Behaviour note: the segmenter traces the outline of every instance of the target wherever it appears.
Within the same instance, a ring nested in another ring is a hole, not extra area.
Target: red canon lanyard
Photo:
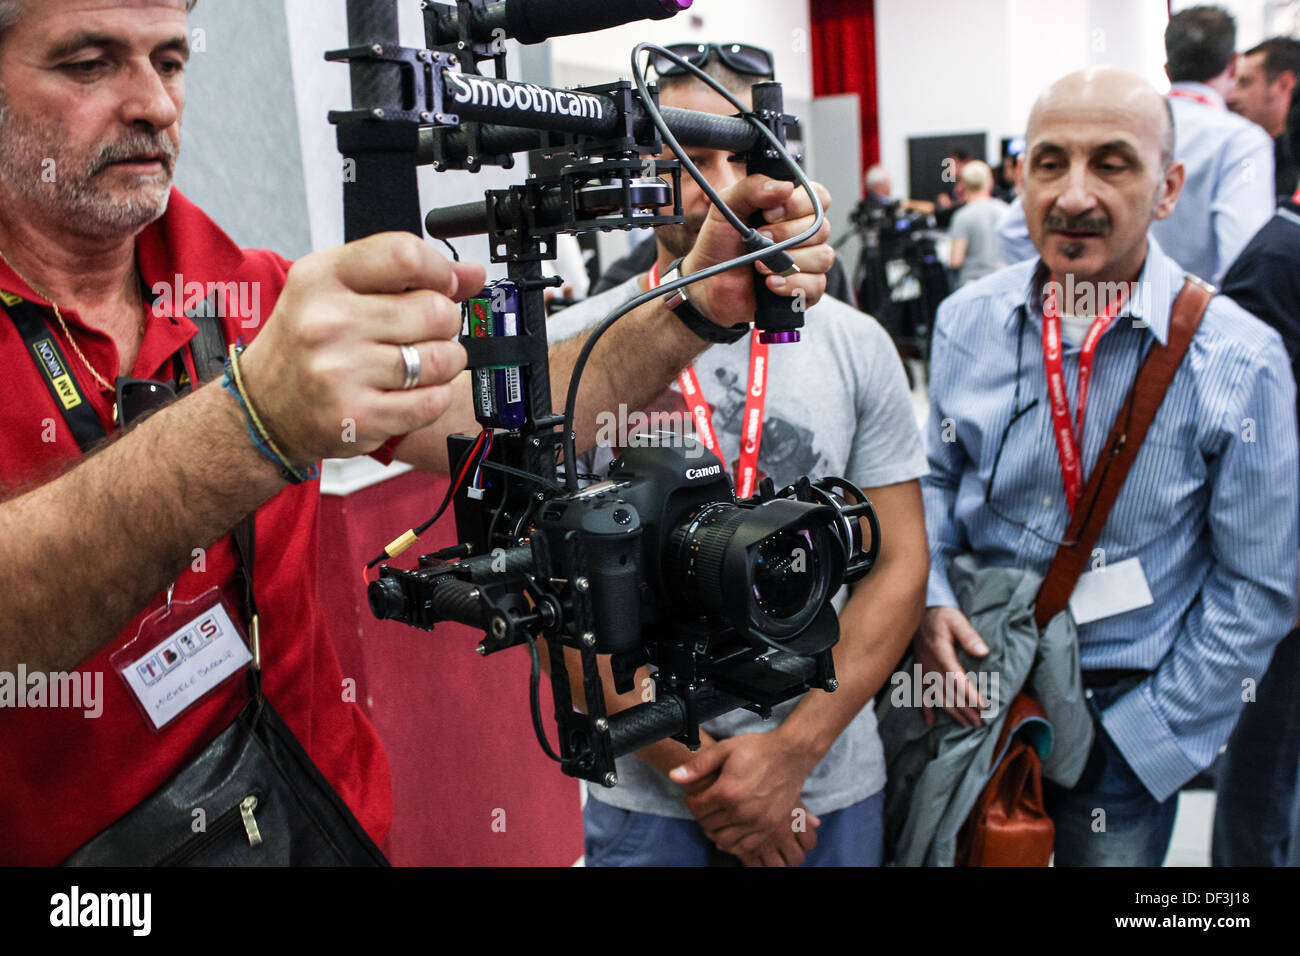
[[[1069,511],[1072,515],[1082,486],[1080,450],[1091,374],[1097,343],[1123,306],[1127,295],[1121,294],[1092,323],[1082,343],[1079,361],[1076,425],[1071,428],[1062,357],[1061,322],[1056,286],[1052,283],[1043,301],[1043,350],[1050,407]]]
[[[735,487],[737,498],[744,499],[753,496],[758,476],[757,463],[761,444],[766,395],[766,383],[769,345],[760,341],[756,328],[751,336],[748,385],[740,441],[740,452]],[[679,383],[700,439],[708,449],[718,455],[725,470],[727,465],[719,449],[709,407],[703,396],[699,382],[692,366],[688,366],[679,374]],[[656,288],[659,283],[657,261],[652,267],[648,276],[649,288]]]
[[[1193,100],[1203,104],[1212,108],[1219,108],[1220,104],[1209,98],[1201,94],[1187,90],[1174,89],[1169,92],[1168,96]]]

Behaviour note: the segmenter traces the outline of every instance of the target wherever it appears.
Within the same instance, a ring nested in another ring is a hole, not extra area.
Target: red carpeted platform
[[[445,492],[446,480],[412,472],[344,497],[323,496],[320,549],[322,599],[345,675],[356,678],[358,699],[375,725],[388,753],[393,777],[394,821],[384,850],[395,865],[570,865],[583,853],[579,786],[543,754],[533,734],[528,707],[529,654],[520,647],[484,659],[474,652],[479,638],[467,627],[448,623],[429,633],[371,617],[363,594],[360,568],[403,530],[429,518]],[[401,567],[414,567],[418,555],[455,543],[454,522],[449,512],[416,546],[395,560]],[[548,680],[543,674],[543,711],[553,747],[555,734]]]

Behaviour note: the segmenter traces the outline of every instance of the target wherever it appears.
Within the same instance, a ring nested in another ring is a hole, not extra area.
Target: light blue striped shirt
[[[1003,258],[1006,263],[1013,264],[1029,259],[1037,259],[1038,253],[1029,236],[1021,195],[1017,196],[1004,213],[998,225],[998,235]]]
[[[1083,669],[1141,669],[1154,673],[1105,712],[1103,724],[1149,790],[1162,800],[1212,762],[1232,728],[1248,691],[1263,674],[1275,645],[1296,618],[1299,493],[1294,379],[1279,334],[1221,295],[1211,302],[1097,543],[1107,565],[1137,556],[1155,599],[1152,605],[1080,626],[1079,633]],[[932,561],[927,604],[957,606],[947,575],[948,563],[959,553],[972,552],[986,564],[1023,567],[1045,574],[1069,519],[1046,391],[1040,312],[1030,295],[1037,259],[1008,267],[959,291],[940,305],[931,359],[931,415],[925,431],[931,473],[922,482]],[[1184,271],[1151,241],[1137,296],[1098,342],[1082,443],[1085,482],[1152,339],[1166,341],[1171,304],[1183,285]],[[1023,329],[1019,405],[1039,400],[1010,430],[997,470],[992,506],[1032,531],[995,515],[984,498],[994,457],[1013,410],[1018,332]],[[1075,409],[1079,347],[1066,344],[1062,353],[1071,409]]]
[[[1274,143],[1261,126],[1228,111],[1220,94],[1202,83],[1180,82],[1172,84],[1172,91],[1210,100],[1210,105],[1177,94],[1169,97],[1175,127],[1175,158],[1185,166],[1186,179],[1173,212],[1166,219],[1153,222],[1151,229],[1170,257],[1196,275],[1216,284],[1255,233],[1272,217],[1275,208]]]

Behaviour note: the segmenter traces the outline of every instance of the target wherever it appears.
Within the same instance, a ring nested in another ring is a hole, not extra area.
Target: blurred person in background
[[[1275,194],[1279,200],[1289,198],[1295,191],[1300,173],[1300,157],[1295,154],[1286,133],[1286,120],[1292,94],[1300,76],[1300,40],[1286,37],[1272,37],[1243,53],[1234,85],[1226,97],[1230,109],[1262,127],[1274,141],[1275,157]]]
[[[1025,219],[1022,199],[1023,189],[1023,163],[1026,140],[1021,136],[1013,139],[1009,147],[1009,159],[1013,159],[1013,187],[1014,195],[998,224],[997,231],[1003,262],[1012,264],[1032,258],[1036,258],[1038,254],[1030,237]]]
[[[1300,773],[1300,629],[1294,629],[1278,644],[1268,669],[1246,706],[1215,771],[1217,796],[1211,856],[1215,866],[1279,866],[1300,863],[1300,834],[1292,830],[1293,818],[1300,823],[1296,776]],[[1300,382],[1300,195],[1300,190],[1280,203],[1274,217],[1255,235],[1223,279],[1223,293],[1280,333],[1291,361],[1292,372]],[[1288,146],[1293,155],[1300,155],[1300,89],[1292,89]]]
[[[1225,101],[1237,81],[1234,18],[1219,7],[1197,6],[1173,15],[1165,31],[1166,71],[1172,84],[1168,99],[1175,131],[1175,156],[1186,169],[1186,182],[1170,217],[1152,224],[1152,231],[1164,251],[1188,271],[1216,284],[1255,232],[1269,219],[1275,206],[1273,175],[1273,145],[1262,129],[1227,110]]]
[[[1018,137],[1010,142],[999,166],[995,178],[994,196],[1009,205],[1020,195],[1020,158],[1023,151],[1023,137]]]
[[[868,171],[865,178],[865,190],[864,199],[869,205],[874,206],[886,207],[892,203],[892,179],[887,169],[881,165],[874,165]]]
[[[1004,263],[997,232],[998,226],[1007,210],[1007,204],[992,197],[993,179],[991,168],[984,161],[972,160],[964,165],[960,178],[966,200],[962,207],[955,213],[949,230],[952,240],[949,264],[958,274],[957,288],[1002,268]]]

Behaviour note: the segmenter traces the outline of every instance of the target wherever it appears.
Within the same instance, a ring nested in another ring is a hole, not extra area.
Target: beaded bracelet
[[[243,350],[242,346],[231,345],[229,349],[229,356],[224,365],[223,386],[236,398],[245,416],[246,427],[255,447],[266,457],[279,467],[281,476],[294,485],[319,477],[319,469],[314,465],[304,470],[299,470],[292,465],[275,444],[254,409],[245,389],[237,358]]]

